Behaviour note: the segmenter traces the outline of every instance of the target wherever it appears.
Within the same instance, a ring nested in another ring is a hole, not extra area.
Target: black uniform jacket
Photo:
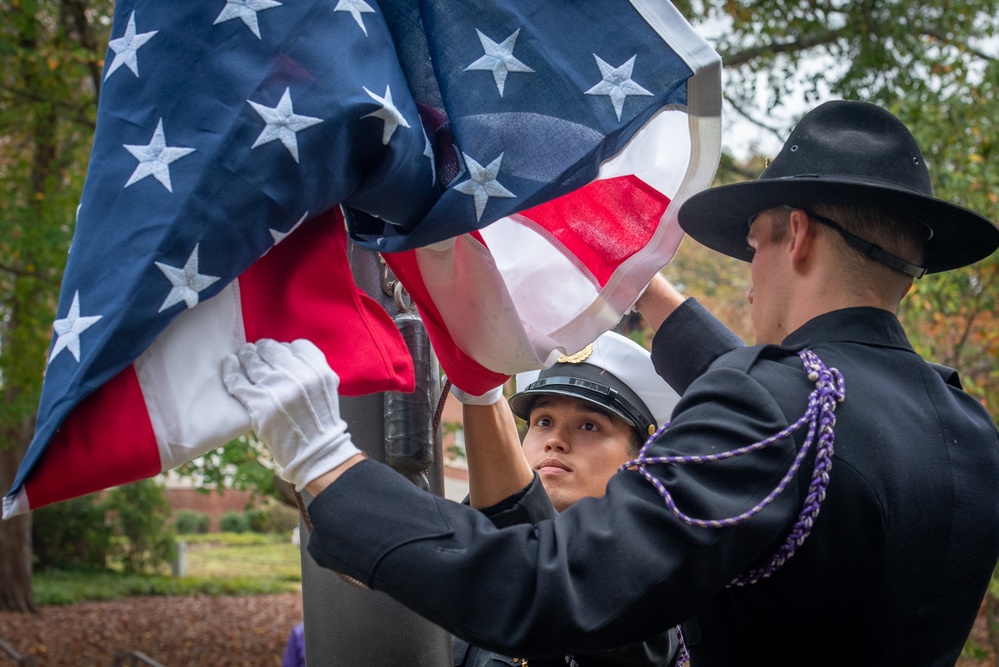
[[[673,515],[651,484],[633,470],[614,475],[603,498],[582,500],[550,522],[498,529],[481,512],[422,492],[386,466],[369,460],[354,466],[314,499],[309,509],[315,529],[308,548],[316,561],[382,590],[434,622],[476,644],[506,653],[545,656],[592,652],[636,642],[693,617],[685,626],[694,667],[767,664],[953,665],[972,624],[999,553],[999,436],[983,406],[958,388],[955,372],[942,372],[915,355],[894,315],[874,308],[845,309],[815,317],[777,346],[742,347],[717,356],[725,337],[698,306],[688,301],[666,321],[654,340],[653,358],[662,374],[682,394],[670,426],[651,449],[650,455],[719,453],[753,443],[781,430],[804,414],[812,387],[794,351],[806,347],[844,375],[846,399],[837,409],[835,453],[828,493],[810,536],[788,562],[770,578],[748,587],[726,587],[734,577],[765,561],[781,545],[798,517],[811,471],[810,456],[786,491],[752,519],[727,529],[692,527]],[[695,517],[721,519],[747,511],[779,483],[805,436],[799,432],[755,453],[711,464],[650,466],[683,511]],[[699,321],[706,329],[697,335],[673,335]]]
[[[604,652],[598,655],[572,656],[581,667],[668,667],[673,665],[677,652],[677,641],[675,629],[670,629],[647,641]],[[514,495],[490,507],[479,509],[483,514],[491,519],[494,525],[501,527],[518,524],[536,524],[540,521],[554,519],[557,514],[536,472],[531,483]],[[515,666],[524,664],[525,659],[518,656],[507,656],[472,645],[458,637],[452,637],[453,667],[501,667],[505,665]],[[566,667],[564,656],[554,658],[529,658],[529,667]]]

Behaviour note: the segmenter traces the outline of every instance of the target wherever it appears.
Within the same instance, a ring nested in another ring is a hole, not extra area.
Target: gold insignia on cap
[[[591,356],[593,352],[592,344],[590,344],[578,352],[571,355],[560,355],[556,363],[569,363],[574,364],[583,362]]]
[[[656,426],[654,424],[650,424],[648,427],[648,432],[650,436],[654,434],[656,430]]]

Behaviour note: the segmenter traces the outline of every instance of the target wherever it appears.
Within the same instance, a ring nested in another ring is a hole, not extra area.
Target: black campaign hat
[[[965,266],[990,255],[999,245],[999,230],[990,220],[972,211],[933,196],[929,174],[918,146],[906,126],[889,112],[873,104],[855,101],[833,101],[820,105],[800,119],[778,155],[756,181],[720,186],[694,195],[682,205],[677,216],[682,229],[701,244],[737,259],[750,262],[752,253],[745,243],[750,220],[760,212],[784,205],[807,209],[814,203],[855,204],[897,213],[923,223],[932,233],[926,249],[924,264],[927,274]]]

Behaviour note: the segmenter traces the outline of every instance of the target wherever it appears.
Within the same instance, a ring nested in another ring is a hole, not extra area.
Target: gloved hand
[[[452,394],[464,405],[490,405],[494,404],[503,398],[503,386],[501,385],[489,390],[481,395],[471,395],[458,388],[456,385],[452,384],[450,390]]]
[[[341,419],[337,392],[339,379],[329,366],[323,353],[309,340],[297,340],[291,343],[279,343],[267,338],[254,343],[246,343],[234,354],[223,359],[222,374],[226,389],[247,408],[254,431],[270,450],[276,461],[283,469],[282,476],[300,490],[315,478],[336,467],[360,451],[353,444],[345,421]]]

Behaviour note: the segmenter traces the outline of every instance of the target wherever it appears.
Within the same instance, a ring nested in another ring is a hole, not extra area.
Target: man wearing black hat
[[[328,390],[336,376],[323,365],[302,367],[289,346],[247,347],[223,369],[228,387],[248,408],[286,474],[313,493],[310,552],[318,562],[386,593],[475,644],[536,655],[590,652],[640,640],[681,622],[693,665],[798,664],[953,665],[967,636],[999,554],[999,433],[980,403],[961,391],[956,372],[927,363],[912,350],[893,312],[914,276],[963,266],[988,256],[999,246],[999,230],[984,217],[933,197],[923,157],[907,129],[888,112],[864,102],[825,103],[805,116],[760,180],[702,191],[681,206],[679,223],[696,241],[752,264],[751,307],[758,345],[727,350],[717,324],[688,299],[674,310],[645,308],[664,317],[652,347],[658,370],[682,394],[669,425],[627,470],[613,477],[603,498],[582,500],[550,522],[498,529],[479,513],[421,492],[390,470],[355,454]],[[306,405],[325,409],[322,429],[287,427],[288,406]],[[265,396],[287,388],[280,375],[293,374],[304,391],[274,407]]]

